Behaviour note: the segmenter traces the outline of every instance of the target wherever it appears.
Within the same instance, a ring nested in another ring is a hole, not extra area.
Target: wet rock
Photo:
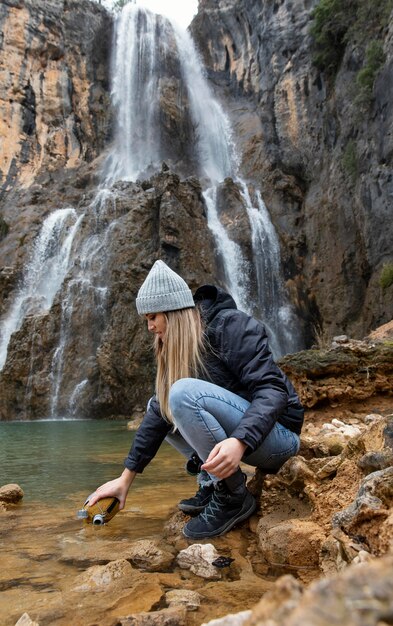
[[[128,561],[124,559],[120,559],[109,563],[103,566],[94,566],[90,568],[77,577],[73,590],[79,592],[99,592],[111,588],[122,589],[131,586],[132,575],[133,571],[132,567]]]
[[[157,571],[164,571],[169,569],[175,557],[172,553],[159,547],[159,542],[151,540],[141,540],[133,543],[126,551],[127,559],[131,560],[132,564],[139,569],[152,572]]]
[[[201,596],[198,592],[190,590],[182,589],[173,589],[175,590],[168,591],[165,595],[165,599],[167,604],[169,608],[183,606],[189,611],[197,610],[201,603]]]
[[[113,622],[113,626],[183,626],[186,619],[186,610],[183,608],[175,607],[147,613],[143,612],[119,618],[119,619]]]
[[[184,514],[178,511],[172,515],[165,524],[163,530],[163,536],[166,542],[177,550],[179,551],[185,548],[188,544],[182,532],[184,526],[186,522],[186,518]]]
[[[97,540],[93,542],[87,542],[77,538],[68,539],[62,542],[62,551],[60,559],[65,562],[81,565],[102,564],[121,559],[125,559],[131,562],[137,568],[144,571],[166,571],[170,566],[174,559],[174,555],[169,551],[159,546],[159,542],[154,540],[142,540],[134,542],[130,542],[125,540],[113,541]]]
[[[23,497],[24,493],[22,489],[19,485],[10,483],[12,484],[3,485],[0,489],[0,502],[6,504],[15,504],[19,502]]]
[[[191,570],[196,575],[206,579],[221,579],[221,571],[216,568],[211,563],[220,556],[212,544],[194,544],[183,550],[181,550],[177,556],[176,561],[181,568]]]

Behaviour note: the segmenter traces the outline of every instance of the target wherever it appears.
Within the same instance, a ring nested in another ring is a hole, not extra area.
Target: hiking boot
[[[181,500],[178,505],[178,508],[185,513],[192,515],[196,514],[201,512],[209,502],[214,492],[214,484],[212,483],[209,485],[199,485],[199,488],[197,492],[193,497],[186,499]]]
[[[238,523],[250,517],[255,510],[257,506],[255,499],[247,489],[245,483],[245,477],[239,469],[236,473],[224,480],[219,482],[215,485],[213,494],[204,510],[196,517],[189,521],[183,528],[183,533],[186,537],[193,538],[202,538],[219,536],[226,533]]]

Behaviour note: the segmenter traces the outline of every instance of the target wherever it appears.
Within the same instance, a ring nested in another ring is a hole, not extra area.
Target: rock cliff
[[[243,155],[243,169],[249,176],[260,183],[262,193],[280,235],[288,287],[297,297],[312,325],[322,328],[331,336],[343,331],[360,338],[377,325],[392,318],[392,289],[383,291],[378,283],[383,263],[391,262],[393,234],[390,213],[392,186],[391,80],[393,57],[391,21],[377,22],[373,8],[364,27],[370,40],[377,39],[383,49],[384,62],[378,70],[370,100],[360,105],[356,90],[358,71],[365,66],[364,46],[355,35],[349,37],[337,74],[332,77],[314,65],[313,39],[310,34],[313,8],[319,3],[315,0],[256,2],[252,0],[200,0],[198,13],[191,26],[210,77],[231,113]],[[359,13],[365,3],[354,3],[353,11]]]
[[[167,51],[165,73],[160,82],[160,119],[169,167],[143,181],[117,184],[114,189],[99,190],[103,167],[115,130],[110,94],[110,52],[113,36],[113,18],[99,4],[85,0],[4,0],[0,5],[0,18],[3,35],[0,52],[1,155],[0,160],[0,311],[3,331],[23,288],[26,296],[19,308],[23,321],[14,326],[0,380],[0,419],[33,418],[63,414],[113,416],[139,412],[151,392],[152,360],[132,305],[137,289],[150,264],[161,255],[195,287],[205,280],[221,282],[222,268],[208,224],[200,180],[193,178],[196,155],[192,148],[199,130],[192,125],[178,61]],[[309,32],[314,1],[239,2],[202,0],[192,28],[216,93],[230,115],[241,160],[242,175],[261,190],[279,236],[287,290],[306,331],[306,346],[311,344],[315,332],[328,335],[345,332],[357,338],[393,316],[391,286],[383,291],[378,282],[383,264],[391,260],[392,224],[388,217],[391,188],[391,103],[389,97],[393,31],[382,28],[385,61],[376,78],[372,100],[366,108],[356,109],[349,87],[362,63],[358,48],[348,42],[339,71],[334,80],[312,64],[312,39]],[[242,247],[247,268],[252,266],[250,225],[237,184],[227,177],[217,191],[219,215],[231,238]],[[54,268],[49,263],[44,275],[37,270],[51,259],[52,249],[38,255],[42,226],[58,211],[58,222],[51,224],[54,246],[61,247],[64,276],[48,305],[44,288],[38,296],[27,289],[36,281],[43,285]],[[356,177],[343,166],[349,147],[356,149]],[[250,269],[250,285],[255,283],[255,271]]]

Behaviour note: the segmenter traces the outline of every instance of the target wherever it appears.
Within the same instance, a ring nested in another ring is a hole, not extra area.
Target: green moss
[[[320,69],[328,73],[334,74],[338,68],[344,53],[346,44],[345,36],[351,23],[349,20],[353,11],[348,10],[354,5],[353,0],[321,0],[312,13],[313,22],[310,31],[314,41],[314,47],[313,62]]]
[[[342,159],[342,164],[343,168],[353,182],[357,179],[359,170],[358,157],[357,153],[356,144],[354,140],[350,140],[346,145]]]
[[[393,263],[388,263],[383,266],[380,276],[379,281],[379,283],[382,289],[385,290],[390,287],[393,283]]]
[[[0,240],[4,239],[7,235],[9,231],[9,227],[8,225],[0,215]]]
[[[376,78],[385,61],[385,55],[383,50],[382,41],[374,40],[367,46],[365,62],[362,69],[358,73],[356,77],[356,86],[358,92],[355,101],[358,104],[370,104],[373,96],[373,89]]]
[[[328,75],[334,76],[340,66],[348,41],[356,45],[365,54],[365,65],[359,73],[359,84],[372,89],[376,74],[384,60],[381,55],[384,32],[388,25],[391,12],[393,8],[393,0],[340,0],[321,0],[312,12],[312,24],[310,30],[313,40],[313,63]]]

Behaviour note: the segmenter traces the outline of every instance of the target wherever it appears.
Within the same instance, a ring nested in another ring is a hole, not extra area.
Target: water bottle
[[[89,507],[89,501],[93,494],[90,494],[86,500],[82,508],[77,513],[77,518],[86,520],[86,522],[97,526],[105,524],[113,518],[119,510],[119,500],[114,497],[106,497],[99,500],[93,505]]]

